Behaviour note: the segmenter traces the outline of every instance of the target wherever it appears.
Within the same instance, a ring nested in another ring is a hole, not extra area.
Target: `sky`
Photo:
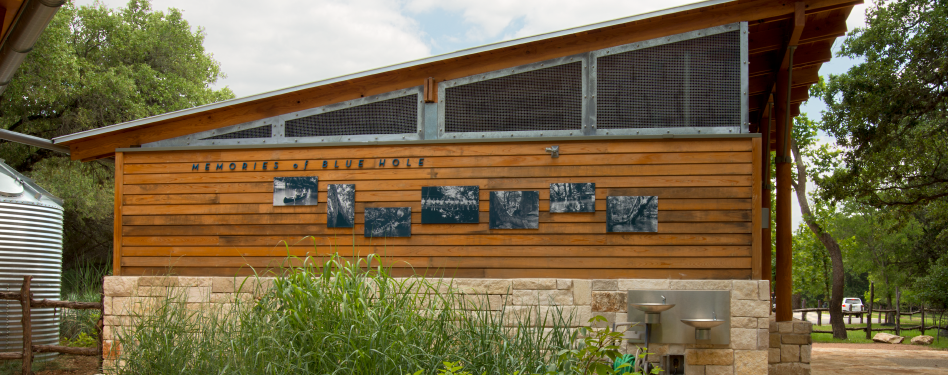
[[[695,2],[678,0],[522,0],[518,1],[504,0],[310,0],[304,1],[270,0],[265,2],[242,0],[151,0],[154,10],[179,9],[192,28],[201,27],[206,35],[204,47],[220,64],[227,77],[217,82],[216,87],[229,87],[239,97],[247,96],[491,43],[586,25]],[[820,73],[824,75],[844,73],[857,61],[834,56],[834,60],[822,66]],[[865,5],[856,5],[847,23],[850,28],[865,26]],[[811,100],[801,109],[817,119],[824,107],[819,100]],[[98,0],[110,8],[124,7],[128,0]],[[802,221],[796,198],[794,194],[794,229]],[[73,0],[78,5],[91,5],[92,0]],[[834,47],[834,52],[839,50],[841,37]]]

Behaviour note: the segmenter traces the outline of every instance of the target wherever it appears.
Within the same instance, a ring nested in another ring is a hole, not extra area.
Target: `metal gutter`
[[[402,146],[432,144],[500,143],[521,142],[569,142],[623,140],[685,139],[726,139],[761,138],[761,133],[737,133],[735,134],[698,134],[630,135],[566,137],[538,137],[500,138],[445,139],[423,140],[362,142],[355,144],[348,142],[297,143],[287,144],[218,145],[198,146],[117,148],[115,152],[150,152],[173,151],[220,150],[249,149],[311,148],[330,147],[356,147],[393,145]]]
[[[53,138],[53,142],[57,144],[132,128],[151,123],[173,119],[198,113],[265,99],[298,91],[411,67],[484,52],[558,37],[631,22],[732,2],[737,0],[708,0],[689,4],[573,28],[506,41],[499,42],[457,51],[356,73],[351,74],[245,97],[205,105],[112,125]]]
[[[4,92],[17,70],[58,10],[65,2],[65,0],[28,0],[22,6],[20,11],[13,23],[0,49],[0,95]]]
[[[52,141],[42,138],[20,133],[2,129],[0,129],[0,139],[19,143],[55,151],[69,155],[71,150],[67,147],[53,144]]]

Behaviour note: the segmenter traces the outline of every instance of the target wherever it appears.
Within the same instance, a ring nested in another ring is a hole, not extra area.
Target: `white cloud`
[[[400,5],[392,1],[378,0],[335,1],[327,0],[301,2],[297,1],[273,0],[266,2],[207,0],[199,2],[184,0],[153,0],[153,9],[162,10],[173,7],[183,10],[185,19],[193,26],[202,26],[206,33],[205,47],[221,64],[228,77],[217,84],[218,88],[227,85],[239,96],[245,96],[424,57],[430,55],[430,49],[422,40],[422,34],[414,20],[402,13]],[[112,8],[125,6],[125,0],[107,0],[106,4]],[[77,1],[78,5],[86,5],[92,1]]]

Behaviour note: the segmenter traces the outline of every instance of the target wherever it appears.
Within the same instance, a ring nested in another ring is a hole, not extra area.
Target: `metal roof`
[[[732,2],[737,0],[707,0],[602,22],[538,35],[494,43],[397,64],[314,82],[235,99],[228,100],[130,121],[53,138],[53,142],[57,144],[74,141],[95,136],[133,128],[148,124],[255,101],[321,86],[382,73],[440,61],[533,42],[607,27],[666,15],[680,12]]]

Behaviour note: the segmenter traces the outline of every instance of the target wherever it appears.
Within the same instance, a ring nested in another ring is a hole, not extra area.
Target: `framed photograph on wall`
[[[609,196],[607,199],[607,232],[613,233],[622,232],[657,232],[657,208],[658,196]]]
[[[579,212],[595,212],[595,183],[550,183],[550,213],[556,213]]]
[[[490,193],[489,222],[489,229],[538,229],[539,205],[539,191],[495,191]]]
[[[274,177],[273,206],[317,205],[318,189],[318,176],[307,176],[305,177]]]
[[[411,237],[411,207],[365,207],[365,229],[364,236],[377,238],[388,237]]]
[[[329,184],[327,187],[327,228],[354,228],[354,216],[355,184]]]
[[[479,223],[479,186],[433,186],[431,187],[422,187],[422,197],[421,220],[422,224],[450,224]]]

